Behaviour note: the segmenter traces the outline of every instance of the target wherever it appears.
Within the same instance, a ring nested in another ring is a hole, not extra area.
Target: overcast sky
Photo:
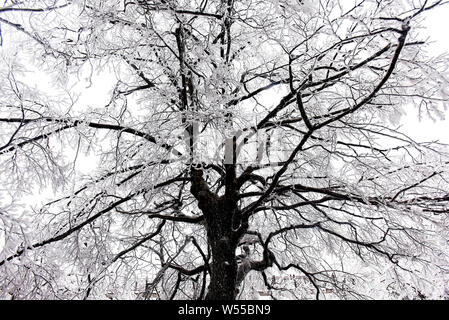
[[[410,112],[407,116],[403,118],[404,129],[412,138],[423,141],[428,141],[439,140],[440,142],[449,143],[449,110],[446,110],[445,115],[446,120],[440,121],[441,120],[434,121],[427,118],[420,120],[419,121],[417,112]],[[428,35],[433,42],[431,46],[432,51],[436,54],[443,54],[449,52],[449,4],[428,13],[424,24],[426,28],[422,30],[422,34]]]

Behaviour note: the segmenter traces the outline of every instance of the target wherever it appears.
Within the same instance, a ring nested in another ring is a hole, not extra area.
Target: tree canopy
[[[335,0],[149,0],[51,0],[5,1],[0,7],[0,161],[2,188],[0,192],[0,235],[3,239],[0,257],[0,296],[4,298],[89,299],[241,299],[257,297],[258,291],[279,299],[374,298],[442,298],[447,292],[448,266],[449,156],[446,144],[417,141],[402,132],[400,118],[416,109],[422,116],[443,117],[448,103],[448,56],[433,57],[419,31],[427,13],[444,5],[449,1]],[[26,206],[30,194],[42,196],[51,193],[53,200],[40,206]]]

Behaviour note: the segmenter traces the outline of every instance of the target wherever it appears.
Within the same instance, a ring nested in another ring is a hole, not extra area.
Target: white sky
[[[449,108],[445,113],[445,121],[438,120],[434,121],[430,119],[426,118],[419,120],[417,110],[410,112],[407,116],[402,119],[403,129],[410,136],[416,140],[421,141],[431,141],[438,140],[443,143],[449,143]],[[424,25],[426,28],[422,30],[422,34],[428,36],[432,40],[431,49],[435,54],[440,54],[449,53],[449,4],[428,13],[425,20]]]

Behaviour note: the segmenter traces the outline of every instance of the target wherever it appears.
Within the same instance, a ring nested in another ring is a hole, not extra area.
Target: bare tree
[[[0,295],[16,298],[91,298],[230,299],[250,297],[252,288],[264,286],[273,298],[320,298],[332,294],[342,298],[374,296],[360,286],[360,273],[349,265],[362,263],[364,270],[381,270],[386,265],[395,278],[393,287],[385,282],[386,289],[411,287],[418,296],[430,296],[448,273],[447,238],[449,196],[447,147],[437,142],[427,143],[415,141],[400,131],[399,118],[414,108],[431,117],[441,116],[448,101],[447,57],[428,57],[426,43],[418,34],[424,15],[449,1],[333,0],[152,0],[71,0],[30,1],[5,1],[0,10],[2,57],[0,91],[0,156],[4,189],[0,215],[5,240],[0,258]],[[72,83],[102,84],[115,79],[104,105],[84,101],[73,92]],[[53,184],[55,200],[32,211],[22,210],[23,195]],[[275,278],[294,270],[294,287]],[[96,169],[82,171],[83,166],[95,164]]]

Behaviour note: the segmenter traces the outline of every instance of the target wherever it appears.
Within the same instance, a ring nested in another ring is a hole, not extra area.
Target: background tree
[[[414,108],[431,116],[442,115],[447,100],[446,57],[429,58],[418,32],[425,13],[444,5],[448,1],[334,1],[235,0],[74,1],[5,1],[0,9],[2,52],[0,92],[0,155],[3,181],[1,219],[4,239],[0,265],[1,296],[17,298],[154,298],[229,299],[250,297],[263,284],[274,298],[377,297],[363,286],[363,277],[374,279],[374,272],[387,266],[393,282],[383,283],[386,289],[422,297],[441,297],[447,272],[448,154],[444,144],[416,142],[400,131],[398,117]],[[24,193],[35,193],[52,184],[55,200],[31,211],[20,208]],[[279,283],[275,275],[295,271],[294,285]],[[79,83],[99,91],[95,94],[79,95]],[[113,82],[103,104],[100,85]]]

